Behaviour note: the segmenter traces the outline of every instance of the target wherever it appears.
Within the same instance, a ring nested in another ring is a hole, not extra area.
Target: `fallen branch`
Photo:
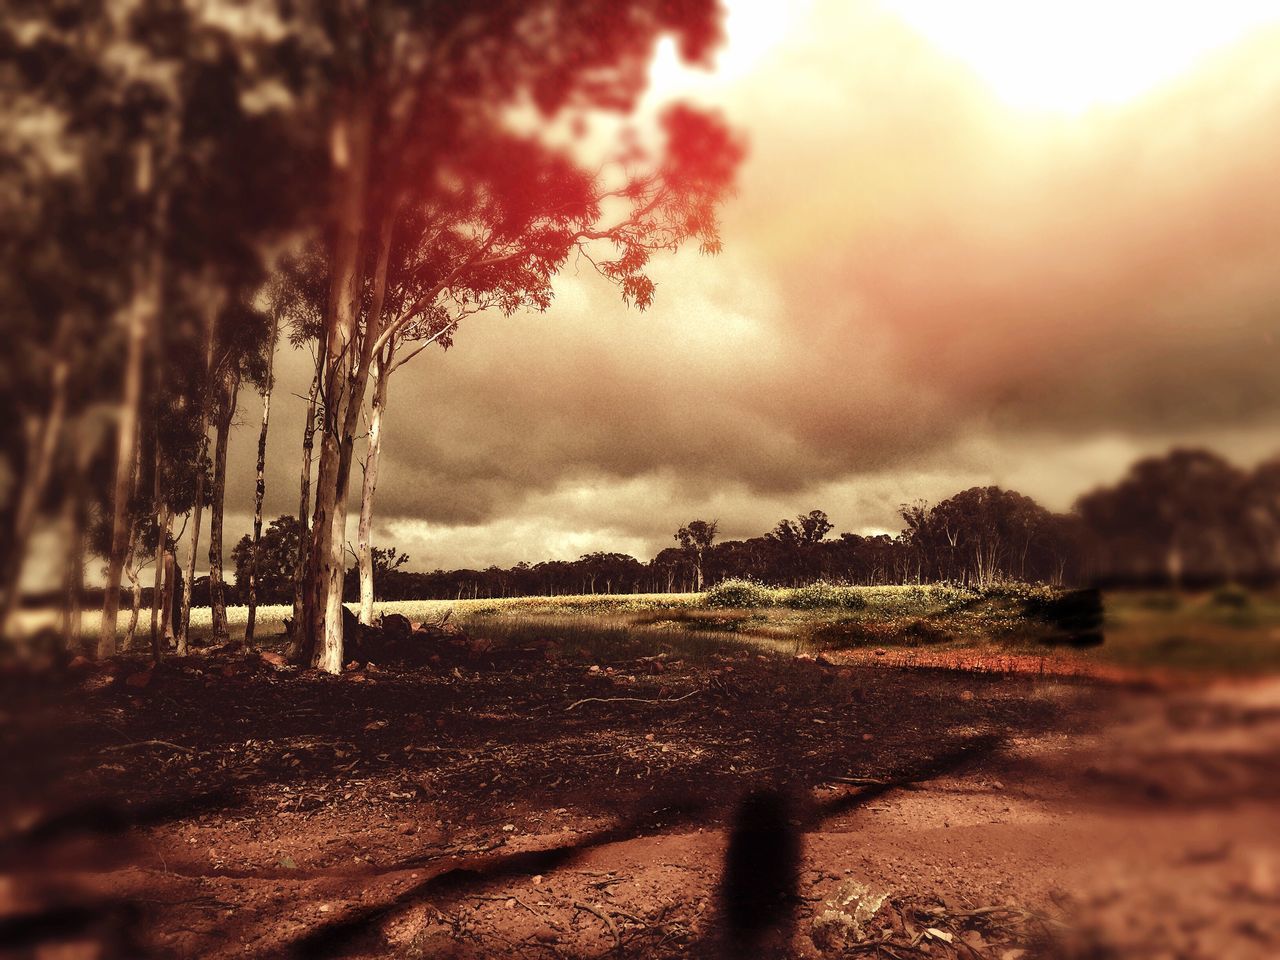
[[[576,701],[565,708],[566,712],[570,711],[583,704],[595,702],[600,703],[625,702],[633,702],[649,704],[664,704],[675,703],[687,699],[697,693],[696,689],[679,697],[663,699],[651,699],[631,697],[602,698],[592,697],[586,698]]]
[[[105,752],[123,750],[142,747],[162,747],[175,750],[189,754],[196,752],[189,748],[164,740],[145,740],[121,745],[106,746],[101,749]]]
[[[587,904],[580,902],[574,902],[573,906],[575,910],[580,910],[591,913],[602,921],[613,937],[617,947],[621,947],[621,936],[615,924],[611,918],[604,913]]]
[[[948,911],[944,916],[951,918],[969,918],[1001,913],[1009,914],[1024,920],[1034,920],[1044,923],[1065,928],[1069,925],[1060,920],[1032,910],[1017,907],[1000,905],[995,905],[964,911]]]
[[[513,902],[534,916],[541,919],[543,914],[529,906],[517,897],[509,895],[503,896],[502,895],[496,896],[473,894],[469,898],[481,901],[492,902]],[[550,925],[555,928],[554,924]]]

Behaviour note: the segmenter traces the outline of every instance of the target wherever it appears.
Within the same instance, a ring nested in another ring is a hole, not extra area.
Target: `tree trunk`
[[[266,373],[266,382],[261,392],[263,411],[257,450],[254,517],[248,581],[247,615],[244,639],[246,646],[253,646],[256,621],[258,552],[261,538],[263,501],[265,494],[265,462],[273,381],[272,377],[278,332],[278,314],[273,317],[268,365]]]
[[[141,580],[141,559],[139,555],[142,545],[136,526],[130,537],[131,545],[126,563],[126,575],[131,585],[131,599],[130,618],[125,632],[124,649],[130,652],[133,648],[140,614],[142,589]]]
[[[372,344],[377,335],[385,280],[388,243],[380,246],[373,296],[359,357],[353,356],[362,284],[360,238],[364,228],[370,124],[368,113],[357,105],[348,118],[337,122],[333,131],[333,157],[336,183],[335,238],[331,262],[329,307],[326,319],[324,392],[324,426],[316,488],[311,560],[304,616],[313,667],[331,673],[340,673],[343,660],[342,599],[345,530],[351,458],[368,371]],[[384,228],[379,231],[380,239],[390,232]]]
[[[387,399],[390,351],[387,356],[377,359],[372,372],[375,382],[370,415],[366,458],[362,489],[357,545],[359,570],[360,600],[359,623],[372,625],[374,598],[374,574],[371,535],[371,530],[382,440],[382,418]]]
[[[209,291],[205,306],[205,369],[198,435],[200,439],[192,516],[191,546],[183,589],[182,605],[177,630],[177,654],[182,657],[189,654],[189,637],[190,615],[203,508],[205,480],[204,466],[208,451],[208,430],[213,394],[218,318],[222,305],[222,294],[216,288]]]
[[[162,635],[161,614],[167,570],[165,560],[172,519],[172,514],[167,503],[162,500],[163,495],[161,479],[162,467],[160,460],[160,449],[157,443],[157,460],[155,467],[156,524],[157,530],[154,559],[155,565],[151,611],[150,637],[153,659],[159,661],[162,657],[165,645]]]
[[[311,500],[310,492],[311,474],[318,396],[321,383],[322,357],[318,349],[315,369],[309,393],[307,413],[304,429],[300,490],[300,502],[298,514],[299,536],[295,565],[293,614],[290,644],[290,658],[296,660],[302,655],[306,634],[303,624],[305,587],[306,583],[310,541],[310,525],[309,520]]]
[[[201,416],[202,435],[194,495],[195,497],[192,512],[192,528],[191,543],[186,576],[183,585],[183,599],[177,633],[176,654],[182,657],[189,654],[189,629],[193,587],[199,544],[199,537],[202,515],[205,479],[204,462],[207,450],[207,416]]]
[[[127,514],[133,482],[133,470],[138,439],[138,426],[143,376],[143,355],[149,316],[153,308],[152,297],[141,289],[135,295],[125,316],[128,325],[124,377],[124,391],[118,419],[117,432],[116,466],[112,502],[112,532],[97,655],[101,658],[113,656],[118,651],[116,634],[122,577],[129,544],[130,526]]]
[[[211,525],[209,549],[211,622],[213,635],[217,641],[224,642],[228,639],[223,562],[223,529],[227,450],[230,431],[237,403],[240,378],[238,364],[232,362],[224,376],[224,392],[219,405],[217,422],[215,426],[215,446],[213,482],[211,501]]]
[[[87,512],[84,491],[88,443],[77,443],[71,487],[64,509],[67,541],[66,566],[64,585],[64,647],[72,655],[82,654],[82,606],[86,543]],[[73,436],[73,442],[80,438]]]
[[[177,568],[176,554],[169,542],[172,533],[166,530],[166,544],[162,553],[161,562],[164,568],[163,574],[159,634],[159,643],[162,649],[167,649],[169,644],[174,639],[173,627],[174,597]],[[172,522],[170,515],[170,527]]]
[[[28,469],[18,495],[8,545],[8,554],[4,559],[3,582],[0,586],[0,637],[10,636],[10,619],[17,607],[21,588],[21,575],[30,539],[49,478],[65,420],[69,360],[64,354],[67,346],[62,331],[70,324],[65,318],[60,325],[60,332],[50,373],[51,402],[48,413],[30,431]]]
[[[124,313],[126,338],[123,389],[118,422],[116,459],[112,506],[111,541],[98,646],[98,657],[112,656],[116,651],[116,634],[120,588],[125,557],[129,547],[130,526],[127,513],[135,451],[138,440],[146,340],[158,322],[161,301],[164,252],[160,241],[167,212],[167,196],[162,192],[154,204],[151,236],[140,230],[135,258],[132,297]],[[145,138],[139,143],[135,167],[135,190],[139,197],[148,199],[155,191],[155,146]]]

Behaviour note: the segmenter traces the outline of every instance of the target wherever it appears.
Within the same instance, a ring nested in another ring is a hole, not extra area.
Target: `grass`
[[[387,601],[376,604],[376,614],[396,612],[414,621],[433,620],[452,610],[453,620],[475,635],[518,645],[553,643],[567,654],[603,661],[662,653],[695,659],[749,648],[767,654],[817,653],[830,648],[870,648],[1043,655],[1141,670],[1155,668],[1196,673],[1245,675],[1280,671],[1280,593],[1252,593],[1233,587],[1207,593],[1115,592],[1106,594],[1105,644],[1087,649],[1046,648],[1044,641],[1054,639],[1052,627],[1025,615],[1026,600],[1041,588],[1021,588],[985,593],[940,586],[843,587],[819,585],[791,590],[750,585],[750,589],[692,594],[607,595],[468,600]],[[291,607],[275,604],[258,608],[258,637],[265,642],[281,635]],[[198,643],[210,635],[210,609],[192,610],[192,637]],[[54,611],[24,611],[26,630],[57,622]],[[245,607],[230,607],[227,611],[233,637],[241,632],[248,616]],[[85,611],[85,637],[96,637],[99,614]],[[723,605],[729,600],[753,600],[751,606]],[[144,612],[139,631],[145,635],[150,617]]]

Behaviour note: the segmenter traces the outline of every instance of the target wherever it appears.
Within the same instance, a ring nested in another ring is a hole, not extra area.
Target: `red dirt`
[[[1042,678],[851,666],[749,656],[700,664],[643,660],[597,665],[549,658],[541,651],[467,650],[424,670],[367,669],[332,678],[277,668],[257,658],[208,657],[166,662],[153,672],[127,661],[65,673],[10,674],[1,681],[0,753],[10,774],[0,793],[0,940],[35,957],[428,956],[706,956],[720,949],[718,891],[727,820],[742,793],[769,784],[792,795],[805,844],[792,922],[774,941],[781,954],[819,957],[812,920],[850,877],[890,894],[852,954],[889,957],[1147,956],[1272,958],[1280,946],[1280,838],[1274,806],[1280,786],[1280,694],[1275,686],[1156,695]]]

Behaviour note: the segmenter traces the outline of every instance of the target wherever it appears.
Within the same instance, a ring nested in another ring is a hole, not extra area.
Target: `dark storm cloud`
[[[393,380],[379,499],[379,537],[417,544],[414,566],[501,563],[600,548],[650,552],[668,544],[673,527],[696,514],[721,517],[726,535],[750,535],[801,509],[823,505],[843,529],[892,526],[896,503],[990,481],[1012,484],[1061,508],[1082,488],[1115,476],[1135,454],[1185,439],[1224,443],[1245,460],[1280,448],[1280,269],[1280,191],[1273,187],[1280,140],[1280,39],[1264,33],[1138,102],[1078,117],[1023,117],[1004,110],[972,77],[888,17],[816,7],[822,29],[808,28],[718,100],[752,142],[738,200],[725,213],[726,254],[711,260],[690,252],[655,263],[659,301],[646,315],[625,309],[609,286],[571,263],[548,315],[473,319],[450,352],[423,355]],[[273,441],[270,511],[296,511],[296,453],[302,401],[281,401]],[[252,430],[241,430],[233,461],[233,481],[251,490]],[[283,380],[296,393],[306,392],[306,358],[293,356]]]

